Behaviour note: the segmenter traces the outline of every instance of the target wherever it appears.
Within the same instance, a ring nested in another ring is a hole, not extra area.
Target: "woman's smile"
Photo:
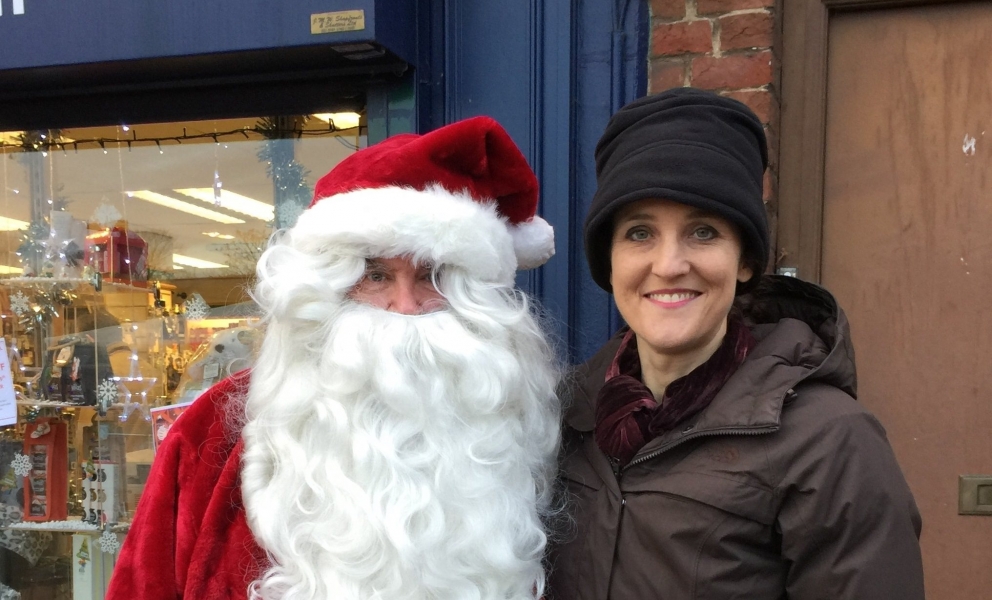
[[[693,300],[700,296],[700,293],[692,290],[659,290],[647,293],[645,296],[651,302],[663,308],[670,309],[679,308],[686,305]]]

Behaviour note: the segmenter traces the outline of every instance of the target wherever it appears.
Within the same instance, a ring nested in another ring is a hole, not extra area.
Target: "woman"
[[[575,529],[552,551],[551,597],[555,600],[740,599],[922,599],[924,595],[919,545],[920,517],[880,424],[856,401],[854,360],[846,318],[828,291],[793,278],[761,276],[770,246],[761,190],[768,152],[761,122],[740,102],[685,87],[635,101],[613,116],[596,150],[598,189],[585,224],[585,251],[594,280],[612,295],[627,325],[574,376],[564,436],[563,467]]]

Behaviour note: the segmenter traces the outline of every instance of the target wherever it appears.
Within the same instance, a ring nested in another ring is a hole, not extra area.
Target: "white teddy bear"
[[[176,403],[185,402],[193,400],[223,378],[251,366],[254,361],[254,350],[258,333],[255,329],[247,327],[237,327],[216,332],[198,348],[188,363],[178,386]]]

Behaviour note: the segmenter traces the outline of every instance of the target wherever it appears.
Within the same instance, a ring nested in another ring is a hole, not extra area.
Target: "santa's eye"
[[[372,282],[377,283],[385,282],[387,278],[385,273],[377,270],[373,270],[366,273],[366,279]]]

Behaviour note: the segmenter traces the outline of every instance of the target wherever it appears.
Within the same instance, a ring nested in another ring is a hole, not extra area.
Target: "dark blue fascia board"
[[[294,0],[290,2],[275,2],[271,0],[150,1],[140,0],[88,0],[84,2],[57,0],[16,0],[23,5],[23,14],[14,14],[14,0],[0,0],[0,70],[33,68],[239,52],[277,48],[374,42],[412,65],[416,58],[415,3],[408,0]],[[365,30],[312,35],[310,29],[310,15],[344,10],[365,10]]]

